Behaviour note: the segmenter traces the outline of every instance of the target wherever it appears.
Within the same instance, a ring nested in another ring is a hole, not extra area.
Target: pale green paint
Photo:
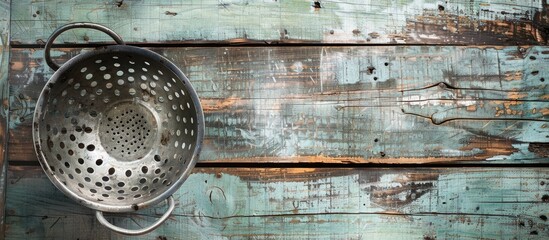
[[[535,12],[541,10],[541,1],[526,1],[518,3],[514,0],[485,1],[475,0],[438,1],[434,0],[408,0],[404,1],[384,0],[344,0],[320,1],[322,8],[316,9],[312,7],[314,1],[302,0],[277,1],[273,0],[197,0],[178,3],[158,0],[126,1],[119,7],[115,5],[116,1],[37,1],[26,0],[14,2],[13,40],[22,43],[40,43],[46,40],[54,29],[69,22],[90,21],[105,24],[123,36],[126,41],[135,42],[170,42],[188,40],[220,41],[234,39],[244,39],[264,41],[277,41],[298,40],[334,43],[368,43],[445,42],[468,42],[483,41],[482,37],[477,40],[468,39],[458,40],[444,36],[454,34],[447,30],[440,32],[422,32],[422,26],[418,29],[410,29],[407,25],[413,26],[419,16],[426,14],[436,17],[440,15],[443,22],[447,18],[463,21],[458,16],[482,26],[481,20],[505,19],[511,21],[517,20],[528,22],[532,20]],[[90,41],[107,41],[108,37],[89,31],[77,31],[59,38],[63,42],[82,42],[87,35]],[[474,27],[472,37],[492,34]],[[444,12],[437,11],[439,4],[445,8]],[[502,34],[500,38],[508,38]],[[443,29],[443,25],[437,27]]]
[[[548,192],[547,185],[540,182],[549,180],[549,171],[542,169],[420,169],[414,170],[392,169],[344,170],[322,171],[308,173],[307,169],[296,175],[280,169],[260,169],[238,170],[252,178],[230,174],[235,170],[221,169],[221,175],[200,173],[193,173],[175,196],[177,204],[174,216],[158,230],[141,238],[146,239],[162,236],[172,239],[201,238],[255,238],[264,239],[297,238],[343,239],[354,238],[415,239],[427,236],[443,239],[513,239],[545,239],[549,234],[549,224],[539,217],[549,215],[546,202],[541,200]],[[20,178],[21,171],[10,178],[8,201],[8,226],[7,239],[19,239],[33,237],[48,239],[64,238],[73,239],[106,238],[125,239],[119,235],[108,232],[95,221],[91,211],[67,199],[42,176]],[[144,216],[132,218],[140,224],[148,224],[155,219],[146,216],[162,214],[163,206],[142,212]],[[113,218],[118,226],[137,227],[127,216]],[[386,193],[386,197],[375,195],[376,190]],[[269,172],[271,177],[261,178],[261,174]],[[535,230],[539,235],[529,235]],[[413,180],[423,176],[424,180]]]

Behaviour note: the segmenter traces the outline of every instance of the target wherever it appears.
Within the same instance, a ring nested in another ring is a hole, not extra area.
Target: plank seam
[[[383,163],[301,163],[271,163],[231,162],[198,162],[195,167],[198,168],[324,168],[345,169],[354,168],[358,169],[379,168],[408,168],[412,169],[429,168],[549,168],[549,163],[469,163],[465,162],[449,163],[435,163],[413,164]],[[9,166],[40,166],[39,161],[9,161]]]

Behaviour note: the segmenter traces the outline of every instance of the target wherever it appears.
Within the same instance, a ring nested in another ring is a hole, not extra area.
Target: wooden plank
[[[156,0],[130,1],[70,1],[22,0],[13,3],[13,44],[43,44],[55,28],[70,22],[91,21],[106,25],[122,35],[125,41],[147,43],[198,42],[251,43],[346,43],[371,44],[493,44],[504,45],[527,44],[547,44],[548,8],[545,1],[531,0],[527,1],[505,0],[484,1],[480,0],[465,0],[445,1],[429,0],[415,1],[411,0],[397,1],[352,0],[312,1],[204,0],[179,2]],[[60,41],[65,43],[108,41],[107,37],[92,31],[75,31],[62,37]]]
[[[217,162],[285,162],[380,163],[478,162],[489,160],[494,163],[538,163],[547,161],[549,136],[549,100],[548,89],[549,71],[546,67],[549,61],[549,47],[456,47],[386,46],[382,47],[240,47],[218,48],[156,48],[152,49],[173,61],[187,74],[198,93],[205,111],[206,133],[201,160]],[[53,72],[44,63],[41,49],[14,49],[12,57],[10,139],[10,161],[35,161],[30,123],[36,99],[44,84]],[[54,52],[63,61],[80,53],[79,49],[61,49]]]
[[[10,0],[2,0],[0,3],[0,102],[1,100],[0,109],[0,238],[4,235],[5,217],[5,205],[6,187],[7,167],[8,163],[7,158],[8,153],[7,148],[9,103],[9,85],[8,81],[9,63],[9,46],[10,6]]]
[[[294,168],[290,169],[268,168],[197,168],[175,195],[177,205],[173,216],[156,231],[138,239],[243,238],[260,238],[279,239],[283,238],[354,239],[370,238],[381,239],[546,239],[549,235],[548,215],[549,187],[549,169],[522,168],[400,169],[336,169]],[[47,180],[39,168],[12,168],[9,178],[7,208],[7,239],[126,239],[126,237],[111,233],[95,221],[92,211],[68,199]],[[134,214],[109,215],[110,220],[121,226],[136,228],[138,224],[145,226],[163,213],[164,205]]]

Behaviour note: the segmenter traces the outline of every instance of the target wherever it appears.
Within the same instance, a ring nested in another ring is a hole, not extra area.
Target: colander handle
[[[105,33],[114,39],[117,44],[121,45],[125,45],[125,44],[121,37],[116,33],[112,30],[102,25],[97,24],[93,23],[83,22],[79,22],[75,23],[71,23],[63,26],[55,30],[52,34],[48,39],[45,46],[45,60],[49,67],[56,71],[61,67],[54,62],[51,58],[50,50],[53,43],[58,36],[62,33],[68,30],[78,28],[84,28],[93,29],[101,31]]]
[[[96,211],[96,217],[101,224],[113,231],[122,234],[135,236],[136,235],[140,235],[148,233],[154,230],[158,227],[165,221],[166,221],[173,211],[175,207],[173,196],[170,196],[167,200],[169,206],[167,212],[160,218],[154,223],[150,226],[142,229],[136,230],[127,229],[116,226],[112,224],[105,219],[103,215],[103,212],[99,211]]]

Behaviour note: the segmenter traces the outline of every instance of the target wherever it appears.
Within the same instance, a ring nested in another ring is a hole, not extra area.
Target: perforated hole
[[[91,144],[86,147],[88,151],[94,151],[95,150],[95,146],[92,144]]]

